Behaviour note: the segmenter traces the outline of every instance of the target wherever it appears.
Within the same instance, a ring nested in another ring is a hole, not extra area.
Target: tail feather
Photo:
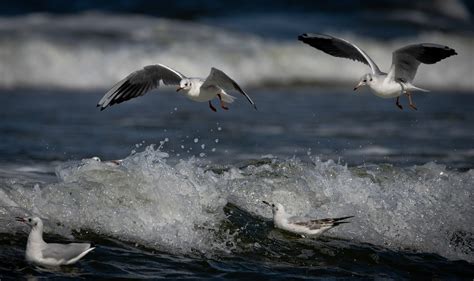
[[[222,102],[223,101],[227,103],[232,103],[234,102],[236,98],[226,93],[221,93]]]
[[[410,91],[414,91],[412,90],[417,91],[426,92],[430,92],[430,90],[425,89],[417,87],[413,85],[409,85],[408,90]]]

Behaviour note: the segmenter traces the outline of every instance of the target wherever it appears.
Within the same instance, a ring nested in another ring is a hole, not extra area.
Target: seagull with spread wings
[[[332,56],[345,58],[361,62],[367,65],[371,68],[371,72],[364,75],[354,89],[355,90],[362,86],[367,85],[378,96],[384,98],[396,98],[396,106],[403,109],[400,103],[400,95],[405,94],[408,98],[410,107],[415,110],[417,109],[412,100],[411,91],[429,91],[417,87],[412,84],[416,74],[418,67],[421,63],[428,64],[433,64],[453,55],[457,55],[455,50],[447,46],[429,43],[415,44],[406,46],[393,52],[392,63],[391,67],[388,73],[382,72],[371,58],[360,48],[354,44],[343,39],[323,34],[316,34],[306,33],[298,36],[298,40],[303,42]]]
[[[177,91],[182,91],[186,97],[197,102],[208,102],[211,110],[215,112],[216,108],[212,105],[211,100],[217,97],[220,102],[221,108],[228,110],[227,104],[232,102],[236,99],[225,91],[236,91],[244,95],[253,107],[257,109],[253,101],[242,89],[237,83],[222,71],[215,68],[211,68],[211,72],[206,79],[198,78],[189,78],[177,71],[169,67],[161,64],[147,66],[130,74],[122,80],[115,84],[102,98],[97,105],[102,110],[110,106],[144,95],[150,91],[160,86],[160,81],[165,85],[174,85],[178,86]]]

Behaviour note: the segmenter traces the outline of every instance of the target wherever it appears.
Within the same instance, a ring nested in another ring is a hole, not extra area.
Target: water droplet
[[[215,143],[219,143],[219,139],[215,139]]]
[[[220,127],[217,128],[219,132],[220,131],[223,129]]]
[[[194,143],[198,143],[199,139],[198,138],[194,138]]]
[[[212,148],[211,151],[214,152],[216,151],[216,148]]]
[[[207,156],[206,155],[206,154],[201,152],[199,155],[201,157]]]
[[[201,147],[201,149],[205,149],[205,144],[202,144]]]

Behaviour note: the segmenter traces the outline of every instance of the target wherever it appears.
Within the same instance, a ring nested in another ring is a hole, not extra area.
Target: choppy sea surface
[[[82,5],[45,0],[41,5],[17,1],[0,10],[0,279],[134,279],[183,278],[279,280],[348,278],[357,279],[427,279],[472,280],[474,276],[474,118],[473,41],[472,3],[468,1],[363,1],[324,2],[320,1],[199,1],[150,1],[82,1]],[[366,90],[354,93],[351,89],[368,67],[358,63],[330,57],[295,40],[303,32],[325,32],[356,42],[385,70],[389,69],[392,51],[410,43],[431,42],[454,47],[458,55],[431,66],[420,65],[415,84],[433,91],[413,95],[419,111],[410,110],[403,96],[404,111],[397,109],[394,100],[376,98]],[[206,77],[212,65],[225,71],[246,90],[259,107],[257,112],[241,97],[226,111],[211,112],[207,105],[191,102],[169,87],[100,112],[95,105],[108,88],[134,70],[153,63],[167,64],[188,76]],[[28,228],[14,221],[14,217],[35,214],[45,219],[45,241],[92,241],[97,248],[74,266],[55,269],[38,268],[26,263],[24,257]],[[355,216],[349,224],[341,225],[318,239],[304,238],[273,229],[270,210],[261,200],[283,203],[291,214],[320,217]],[[123,158],[121,166],[105,162]]]
[[[207,278],[230,279],[244,278],[287,279],[334,277],[404,279],[427,278],[469,279],[474,275],[473,230],[473,114],[464,105],[474,102],[472,94],[449,92],[414,95],[420,110],[399,110],[391,100],[377,99],[366,91],[355,95],[350,89],[310,88],[248,89],[260,109],[256,111],[241,98],[227,111],[211,112],[206,104],[193,103],[173,91],[164,90],[100,112],[94,105],[104,92],[7,91],[0,94],[1,111],[0,216],[2,223],[0,276],[6,279],[37,277],[54,278]],[[34,213],[46,218],[46,241],[93,241],[98,248],[76,266],[52,271],[33,267],[23,260],[28,229],[13,220],[14,216]],[[270,211],[260,200],[284,203],[290,213],[320,217],[354,215],[352,222],[334,229],[320,239],[302,238],[273,229]],[[120,166],[92,160],[93,155],[105,160],[125,159]]]

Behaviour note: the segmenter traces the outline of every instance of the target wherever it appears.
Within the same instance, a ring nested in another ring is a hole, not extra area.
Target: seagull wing
[[[91,245],[88,243],[77,243],[63,244],[49,243],[42,251],[43,258],[47,259],[50,258],[60,261],[61,259],[65,262],[69,261],[77,257],[89,249]]]
[[[343,39],[334,37],[328,35],[320,34],[304,33],[306,34],[299,35],[297,39],[305,43],[330,55],[337,57],[345,58],[361,62],[369,66],[373,74],[381,74],[381,72],[376,64],[364,51],[354,44]]]
[[[392,65],[388,75],[389,78],[398,82],[412,82],[416,74],[417,69],[420,63],[429,64],[433,64],[450,56],[457,55],[456,51],[446,46],[436,44],[425,43],[421,44],[408,45],[393,52]]]
[[[324,228],[333,227],[344,223],[348,223],[347,221],[343,221],[345,220],[354,217],[352,216],[348,216],[344,217],[335,218],[315,219],[309,219],[298,217],[293,217],[289,219],[290,222],[297,225],[305,226],[312,230]]]
[[[185,76],[173,69],[161,64],[153,65],[146,66],[142,69],[134,72],[130,74],[125,78],[114,85],[102,98],[97,105],[102,110],[109,106],[123,102],[136,97],[141,96],[153,89],[159,87],[160,80],[164,85],[179,85],[180,82]]]
[[[209,75],[206,79],[201,87],[210,87],[217,86],[225,90],[230,91],[235,90],[239,92],[246,97],[246,98],[249,102],[249,103],[253,105],[255,109],[257,109],[256,105],[248,95],[249,94],[245,93],[237,83],[222,71],[213,67]]]

